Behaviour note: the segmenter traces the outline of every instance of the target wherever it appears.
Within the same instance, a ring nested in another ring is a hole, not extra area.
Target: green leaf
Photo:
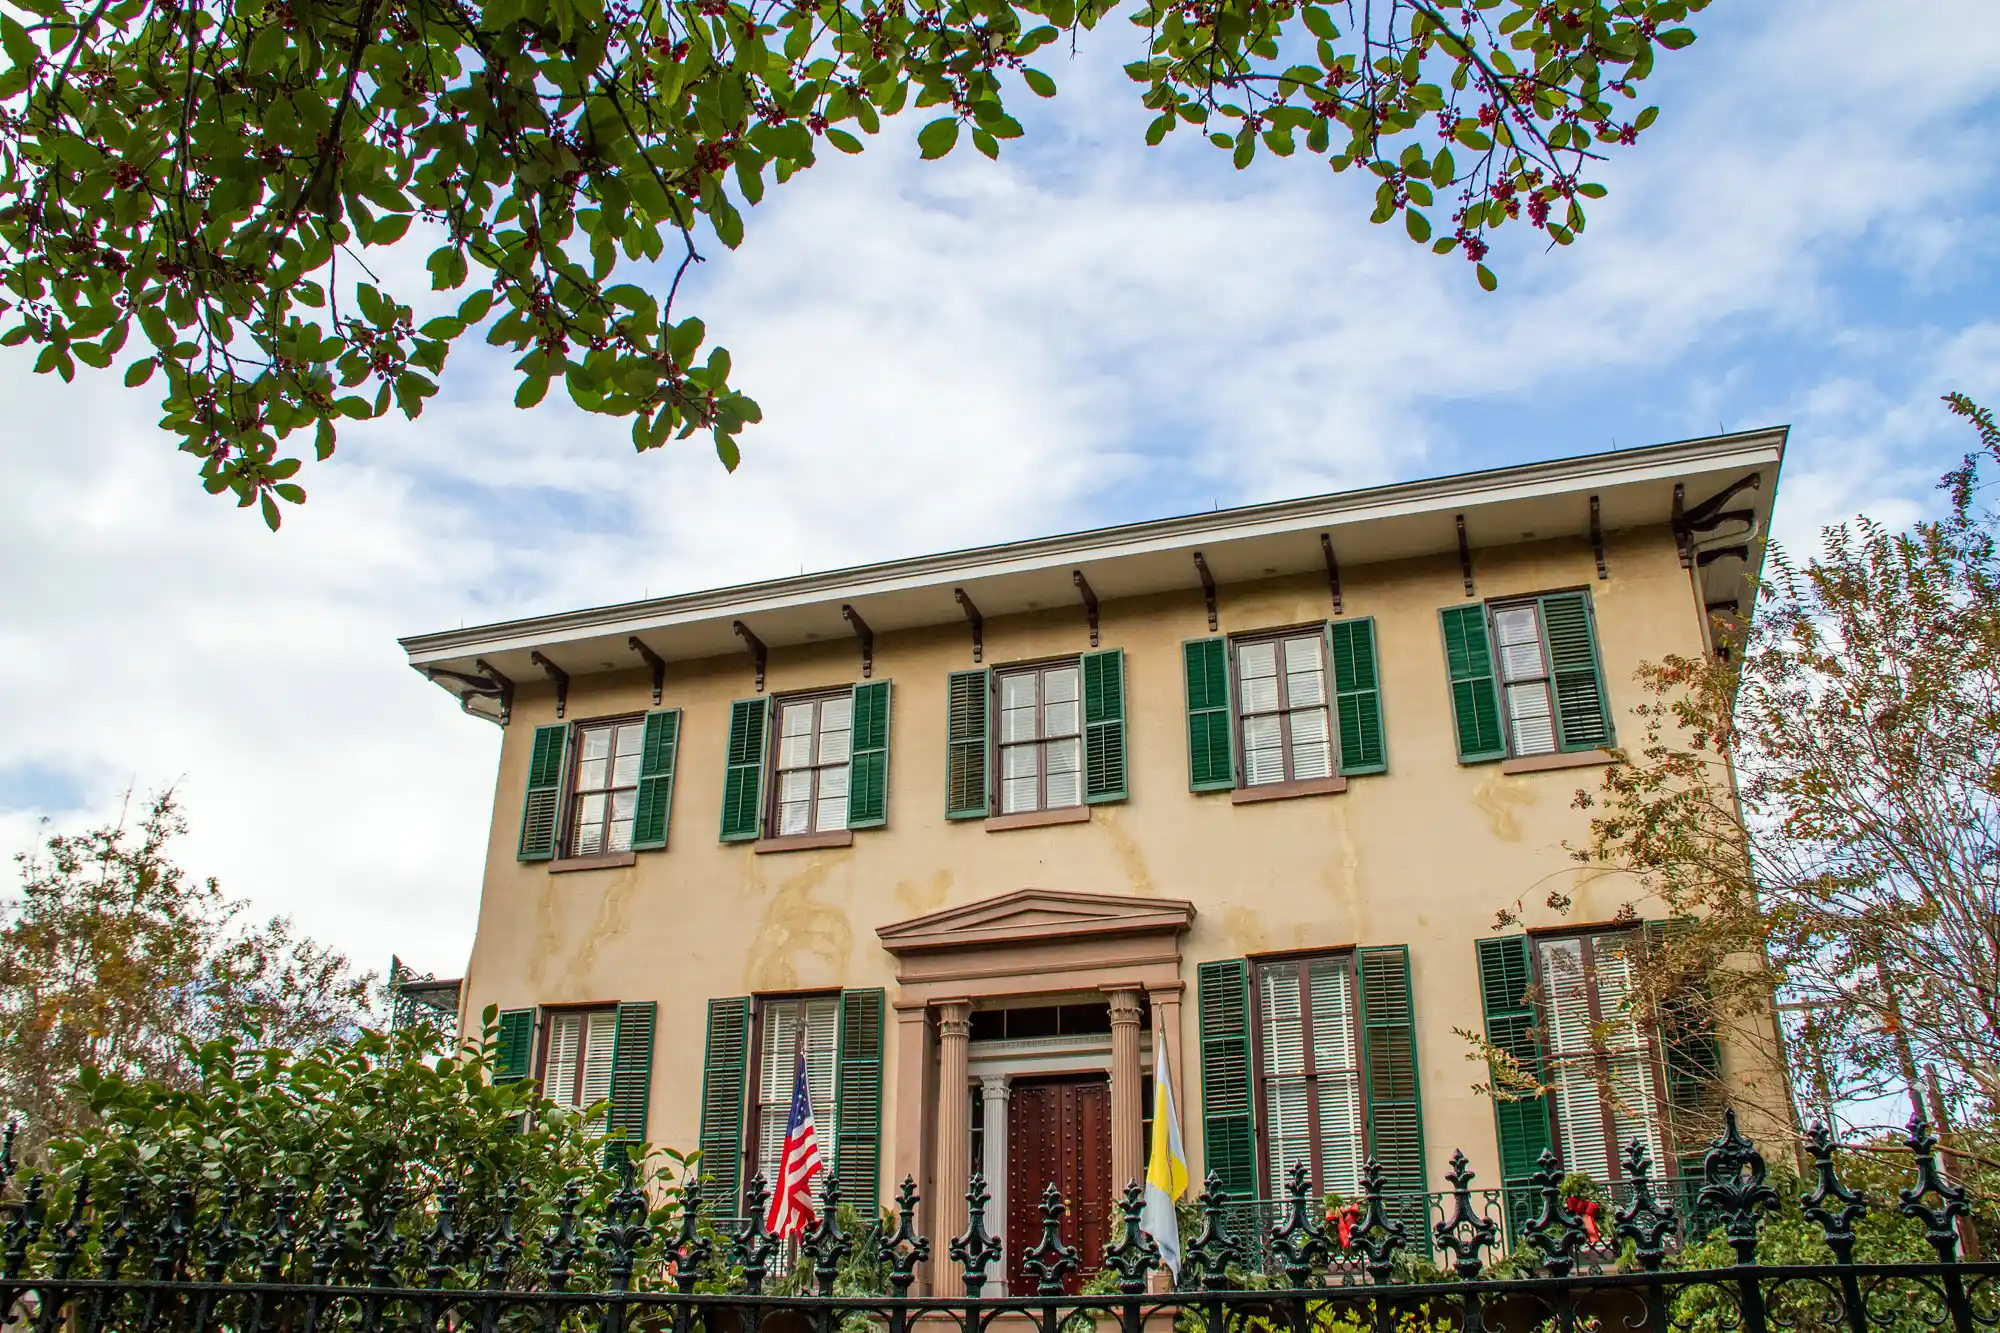
[[[1578,192],[1587,198],[1596,199],[1605,197],[1608,192],[1606,187],[1600,184],[1592,182],[1588,182],[1578,185]]]
[[[1692,44],[1696,39],[1696,34],[1693,30],[1685,28],[1673,28],[1660,31],[1656,39],[1660,44],[1670,50],[1679,50]]]
[[[552,378],[546,374],[535,374],[525,378],[518,388],[515,397],[515,407],[524,409],[531,408],[540,403],[546,395]]]
[[[994,136],[982,128],[974,127],[972,137],[975,148],[990,159],[997,160],[999,149],[998,143]]]
[[[375,224],[367,243],[371,245],[390,245],[401,239],[408,231],[412,218],[410,214],[390,214],[379,219]]]
[[[3,47],[12,65],[24,71],[33,69],[39,61],[39,52],[25,28],[18,22],[5,14],[0,14],[0,47]]]
[[[1043,98],[1054,97],[1057,92],[1057,86],[1053,78],[1039,69],[1025,67],[1022,71],[1024,81],[1030,89]]]
[[[1477,267],[1477,278],[1480,286],[1487,291],[1491,292],[1497,289],[1497,278],[1485,264],[1481,263]]]
[[[922,158],[929,161],[946,155],[956,143],[959,132],[959,123],[956,117],[941,117],[926,124],[918,133],[918,143]]]
[[[139,387],[150,380],[156,368],[156,358],[148,357],[135,361],[127,370],[124,377],[124,382],[127,387]]]
[[[1419,243],[1429,241],[1431,234],[1431,226],[1426,217],[1414,208],[1405,209],[1406,230],[1412,241]]]
[[[826,139],[840,151],[850,154],[857,154],[863,151],[863,143],[851,133],[830,126],[825,132]]]

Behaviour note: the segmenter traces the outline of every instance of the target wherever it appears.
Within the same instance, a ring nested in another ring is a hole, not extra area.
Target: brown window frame
[[[563,857],[622,855],[632,850],[628,847],[614,850],[608,845],[616,792],[632,791],[635,805],[639,780],[636,775],[630,787],[612,786],[584,791],[580,788],[584,733],[606,727],[613,731],[613,747],[606,776],[615,776],[617,728],[637,723],[640,727],[641,762],[643,766],[644,713],[631,713],[583,720],[571,724],[565,749],[566,758],[561,790],[564,801],[560,843]],[[607,816],[604,822],[606,844],[594,852],[585,853],[580,849],[583,797],[601,792],[607,796]]]
[[[579,1042],[575,1064],[571,1072],[572,1085],[580,1097],[588,1051],[588,1020],[593,1014],[606,1013],[616,1018],[617,1006],[615,1002],[542,1006],[540,1029],[535,1060],[538,1087],[547,1099],[567,1108],[582,1111],[582,1105],[559,1099],[550,1086],[549,1053],[556,1021],[560,1017],[581,1017],[584,1021],[583,1039]]]
[[[747,1183],[759,1170],[758,1155],[761,1142],[764,1104],[760,1096],[764,1074],[763,1037],[767,1014],[771,1005],[830,999],[835,1002],[834,1034],[836,1063],[838,1058],[839,1020],[838,1005],[842,992],[839,988],[753,994],[751,1000],[745,1128],[739,1179]],[[836,1107],[822,1107],[816,1103],[813,1108],[821,1158],[830,1168],[834,1160],[834,1119]],[[835,1067],[835,1096],[838,1091],[838,1071]],[[788,1112],[790,1099],[783,1099]],[[767,1185],[775,1188],[775,1183],[767,1180]]]
[[[820,732],[820,709],[828,701],[845,698],[852,701],[853,687],[849,685],[791,692],[773,697],[767,739],[766,770],[770,777],[762,814],[765,839],[805,839],[844,831],[849,827],[844,821],[837,829],[823,830],[817,829],[822,777],[829,768],[842,767],[849,773],[848,801],[852,801],[853,726],[850,710],[848,758],[837,764],[817,763]],[[814,708],[812,736],[815,762],[801,768],[786,769],[782,767],[784,710],[787,706],[810,702]],[[786,833],[780,827],[783,779],[786,772],[811,771],[813,775],[807,828],[802,832]]]
[[[1255,790],[1335,777],[1339,772],[1337,724],[1334,707],[1331,652],[1325,625],[1263,630],[1230,638],[1228,658],[1235,747],[1240,759],[1237,790]],[[1321,703],[1316,706],[1326,719],[1327,772],[1302,780],[1296,773],[1292,720],[1293,713],[1315,707],[1311,704],[1294,707],[1290,701],[1289,673],[1284,668],[1284,644],[1292,639],[1316,638],[1320,646]],[[1276,679],[1280,702],[1274,710],[1252,714],[1245,707],[1240,660],[1240,648],[1267,643],[1274,645],[1277,662]],[[1276,715],[1280,720],[1281,777],[1273,781],[1253,784],[1250,780],[1250,755],[1246,722],[1250,718]]]
[[[992,669],[989,702],[989,809],[993,818],[1083,808],[1084,802],[1083,705],[1081,656],[1069,655],[1009,664]],[[1046,693],[1040,682],[1051,670],[1074,669],[1077,681],[1077,731],[1072,735],[1052,737],[1047,734]],[[1004,679],[1033,675],[1038,679],[1034,738],[1025,740],[1004,740]],[[1049,806],[1047,790],[1047,748],[1050,740],[1076,740],[1078,757],[1076,801],[1060,806]],[[1038,752],[1035,806],[1010,811],[1005,805],[1006,782],[1005,761],[1007,750],[1034,747]]]
[[[1543,945],[1568,940],[1579,941],[1579,973],[1584,979],[1587,1017],[1593,1031],[1602,1030],[1603,1005],[1594,958],[1596,940],[1608,936],[1626,936],[1634,949],[1647,948],[1644,925],[1603,924],[1528,931],[1531,978],[1537,998],[1536,1008],[1543,1049],[1552,1063],[1556,1058],[1550,984],[1543,962]],[[1666,1071],[1656,1023],[1648,1023],[1648,1015],[1634,1012],[1633,1021],[1641,1055],[1652,1076],[1655,1124],[1662,1160],[1655,1162],[1655,1181],[1678,1173],[1679,1151],[1673,1132],[1673,1118],[1666,1100]],[[1594,1052],[1591,1062],[1606,1149],[1608,1185],[1624,1184],[1623,1151],[1611,1099],[1610,1051]],[[1566,1155],[1558,1091],[1551,1089],[1546,1098],[1551,1142]]]
[[[1347,970],[1350,988],[1350,1018],[1356,1062],[1357,1128],[1362,1137],[1358,1149],[1366,1157],[1369,1096],[1362,1023],[1358,948],[1352,946],[1252,956],[1249,960],[1252,1105],[1256,1167],[1265,1199],[1284,1199],[1284,1181],[1270,1179],[1266,1039],[1261,980],[1266,966],[1299,964],[1301,1042],[1306,1061],[1307,1117],[1310,1148],[1309,1159],[1315,1202],[1327,1193],[1320,1128],[1319,1099],[1320,1077],[1314,1048],[1310,985],[1310,964],[1323,959],[1338,959]]]
[[[1563,753],[1554,681],[1553,657],[1541,604],[1544,593],[1489,600],[1484,605],[1493,661],[1494,678],[1499,699],[1503,735],[1508,758],[1536,758]],[[1541,675],[1513,680],[1507,674],[1504,649],[1500,636],[1498,617],[1502,612],[1528,610],[1533,615],[1541,664]],[[1542,687],[1548,710],[1546,714],[1551,740],[1548,749],[1524,751],[1518,746],[1510,686],[1538,684]]]

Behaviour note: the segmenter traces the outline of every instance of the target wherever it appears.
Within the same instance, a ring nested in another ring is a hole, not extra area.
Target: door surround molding
[[[878,939],[897,962],[896,1025],[893,1102],[893,1177],[914,1176],[928,1201],[934,1257],[940,1254],[963,1221],[966,1154],[940,1150],[940,1103],[952,1096],[951,1083],[971,1079],[963,1014],[984,1004],[1030,997],[1104,995],[1119,1004],[1117,993],[1129,993],[1152,1006],[1154,1034],[1164,1037],[1179,1106],[1184,1106],[1180,1022],[1182,992],[1181,943],[1197,912],[1187,900],[1029,888],[967,903],[878,928]],[[957,1274],[933,1258],[928,1286],[939,1295],[957,1295]],[[1138,1064],[1137,1042],[1128,1059]],[[949,1011],[953,1022],[938,1022]]]

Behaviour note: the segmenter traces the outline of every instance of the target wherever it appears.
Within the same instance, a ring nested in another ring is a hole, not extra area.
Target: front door
[[[1023,1257],[1040,1243],[1043,1234],[1042,1200],[1052,1181],[1069,1205],[1060,1229],[1061,1242],[1078,1250],[1079,1270],[1066,1284],[1066,1292],[1076,1293],[1084,1274],[1101,1267],[1112,1205],[1109,1084],[1101,1074],[1079,1078],[1016,1079],[1011,1086],[1008,1118],[1005,1258],[1010,1294],[1033,1295],[1037,1284],[1023,1265]]]

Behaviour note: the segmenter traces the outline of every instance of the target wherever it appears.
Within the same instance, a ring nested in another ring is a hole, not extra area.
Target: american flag
[[[777,1171],[777,1179],[766,1222],[767,1231],[784,1240],[804,1232],[818,1222],[813,1199],[813,1185],[823,1168],[814,1122],[803,1044],[796,1056],[794,1087],[784,1145]]]

